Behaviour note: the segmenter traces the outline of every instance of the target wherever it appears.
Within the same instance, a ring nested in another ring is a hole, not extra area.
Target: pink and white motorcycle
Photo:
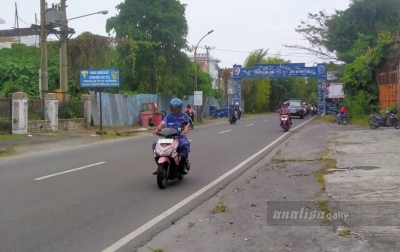
[[[178,150],[178,139],[175,138],[180,135],[181,132],[175,129],[171,128],[165,128],[156,134],[164,138],[159,139],[155,147],[154,152],[154,157],[156,162],[158,166],[157,171],[152,174],[157,175],[157,184],[160,189],[165,189],[167,186],[169,180],[173,180],[177,179],[182,180],[184,176],[179,169],[180,158]],[[189,161],[187,159],[186,164],[186,170],[189,171],[190,167]]]

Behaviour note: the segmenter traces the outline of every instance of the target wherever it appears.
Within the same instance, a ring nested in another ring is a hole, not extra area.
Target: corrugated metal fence
[[[140,121],[140,115],[142,103],[157,103],[159,111],[169,111],[169,103],[173,96],[165,96],[150,94],[124,95],[106,93],[102,93],[102,108],[103,126],[130,126],[134,124],[138,124]],[[90,91],[92,108],[92,115],[94,124],[99,125],[100,120],[99,95],[93,91]],[[208,116],[210,105],[216,105],[219,107],[218,101],[211,97],[207,97],[204,110],[203,111],[203,117]],[[187,99],[182,99],[185,107],[188,103],[193,104],[193,96],[188,96]]]

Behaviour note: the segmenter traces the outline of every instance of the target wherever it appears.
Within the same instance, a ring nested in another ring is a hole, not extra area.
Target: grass
[[[189,222],[188,226],[189,228],[193,228],[195,225],[195,223],[193,222]]]
[[[6,147],[4,152],[0,152],[0,158],[2,157],[6,157],[13,156],[17,154],[15,150],[11,147]]]
[[[337,116],[335,115],[325,115],[323,116],[316,116],[315,119],[317,121],[319,121],[327,123],[331,123],[336,121],[337,120]]]
[[[277,113],[275,112],[266,112],[264,113],[258,113],[252,114],[246,113],[241,117],[244,118],[250,118],[254,117],[267,115]]]
[[[339,234],[339,236],[350,236],[351,235],[351,231],[346,229],[342,230]]]
[[[19,135],[15,134],[0,134],[0,141],[6,140],[21,139],[27,138],[29,136],[26,134]]]
[[[318,210],[319,211],[324,213],[324,218],[322,222],[322,223],[326,224],[330,222],[330,220],[326,218],[327,214],[331,213],[331,210],[330,212],[329,207],[330,199],[319,199],[321,200],[316,200],[315,202],[317,206]]]
[[[213,213],[211,214],[215,214],[219,213],[226,212],[228,207],[226,205],[221,202],[219,203],[213,208],[211,212]]]
[[[360,126],[369,126],[368,119],[369,121],[369,116],[365,116],[365,115],[360,117],[354,118],[352,118],[351,121],[351,125]]]
[[[315,173],[315,178],[317,181],[321,186],[321,188],[319,192],[317,192],[317,196],[321,195],[325,192],[326,188],[326,181],[324,177],[324,175],[331,173],[329,170],[336,167],[337,163],[337,160],[333,158],[329,157],[321,157],[323,158],[319,158],[316,160],[324,162],[325,164],[322,169]]]
[[[161,249],[157,248],[159,249],[155,249],[148,247],[148,249],[152,252],[167,252],[165,250]]]

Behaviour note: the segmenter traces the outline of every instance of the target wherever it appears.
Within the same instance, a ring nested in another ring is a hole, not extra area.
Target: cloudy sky
[[[283,44],[293,44],[308,45],[294,30],[299,24],[301,20],[306,20],[308,12],[315,13],[323,9],[332,14],[334,9],[343,10],[347,8],[350,0],[324,0],[320,1],[312,0],[284,0],[280,1],[270,0],[180,0],[187,5],[186,16],[189,27],[188,41],[189,45],[195,45],[210,29],[215,31],[203,40],[199,47],[210,46],[216,48],[210,52],[212,56],[221,60],[220,67],[230,67],[235,63],[242,64],[250,51],[260,48],[269,48],[269,54],[281,53],[283,59],[289,59],[295,63],[306,63],[310,65],[319,60],[307,55],[300,55],[296,52],[284,47]],[[97,34],[106,35],[105,28],[106,19],[117,14],[115,6],[123,0],[67,0],[67,17],[71,18],[104,10],[110,11],[107,15],[95,15],[70,21],[69,26],[75,29],[77,34],[87,31]],[[14,26],[15,12],[15,3],[17,1],[20,27],[26,27],[30,24],[35,22],[35,12],[39,19],[40,0],[1,0],[0,17],[7,22],[0,25],[0,29],[9,29]],[[49,6],[60,1],[48,1]],[[200,54],[205,49],[199,49]]]

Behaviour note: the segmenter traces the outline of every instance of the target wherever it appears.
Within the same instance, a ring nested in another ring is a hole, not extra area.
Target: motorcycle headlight
[[[167,149],[163,154],[165,156],[170,156],[172,154],[173,150],[172,147],[171,149]]]
[[[162,154],[161,150],[158,148],[156,148],[155,151],[156,155],[161,156]]]

